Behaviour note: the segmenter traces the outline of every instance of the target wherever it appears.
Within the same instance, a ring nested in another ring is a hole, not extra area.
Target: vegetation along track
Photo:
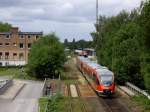
[[[75,84],[76,90],[77,90],[78,96],[77,98],[73,98],[71,95],[70,85],[67,85],[68,91],[68,99],[69,97],[68,106],[69,104],[68,108],[68,112],[78,112],[76,111],[81,112],[90,112],[88,111],[87,111],[85,103],[82,98],[81,95],[79,88],[77,84]]]
[[[89,112],[86,107],[86,105],[83,98],[81,97],[81,93],[79,88],[77,84],[74,86],[76,86],[77,94],[78,92],[79,101],[81,106],[82,112]]]
[[[97,94],[97,93],[92,86],[84,74],[83,76],[83,73],[81,73],[82,75],[88,83],[91,88],[96,94],[97,95],[100,102],[104,107],[105,111],[108,112],[129,112],[131,111],[127,108],[129,107],[127,107],[122,103],[119,94],[117,97],[117,94],[112,95],[114,96],[107,97],[101,96]]]

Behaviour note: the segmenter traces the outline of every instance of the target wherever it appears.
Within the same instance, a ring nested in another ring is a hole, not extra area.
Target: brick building
[[[44,34],[41,32],[20,32],[18,28],[19,27],[15,27],[11,28],[10,32],[0,32],[0,66],[12,66],[23,65],[27,64],[28,60],[28,57],[29,51],[33,42],[35,42],[38,38],[42,36]]]

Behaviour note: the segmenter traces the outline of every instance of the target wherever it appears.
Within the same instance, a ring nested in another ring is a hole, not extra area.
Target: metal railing
[[[61,84],[59,80],[58,79],[57,86],[57,90],[54,86],[56,85],[53,84],[54,78],[53,80],[49,79],[45,79],[44,82],[43,86],[42,95],[48,98],[48,101],[45,105],[45,107],[44,112],[49,112],[51,98],[54,96],[56,95],[54,94],[60,93],[61,88]],[[40,112],[40,106],[39,108],[39,112]],[[56,89],[56,91],[53,90]]]
[[[46,93],[47,82],[47,79],[45,78],[43,87],[42,94],[44,97]]]
[[[11,79],[9,80],[5,80],[0,82],[2,83],[3,82],[5,84],[0,87],[0,94],[2,94],[13,84],[13,80]]]
[[[132,91],[133,91],[138,94],[141,94],[145,96],[150,100],[150,96],[146,91],[141,89],[129,82],[128,82],[125,84],[127,88],[128,88]]]

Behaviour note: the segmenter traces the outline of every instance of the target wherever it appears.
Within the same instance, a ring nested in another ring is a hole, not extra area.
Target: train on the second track
[[[77,66],[79,69],[86,77],[90,83],[91,85],[98,94],[107,95],[111,95],[115,93],[115,88],[114,73],[111,71],[106,67],[100,65],[93,61],[92,61],[88,58],[82,56],[79,56],[76,58],[76,62]]]

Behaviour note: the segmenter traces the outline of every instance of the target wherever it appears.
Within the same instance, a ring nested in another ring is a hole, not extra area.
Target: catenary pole
[[[96,0],[96,24],[98,24],[98,22],[99,16],[98,18],[99,9],[98,0]]]

